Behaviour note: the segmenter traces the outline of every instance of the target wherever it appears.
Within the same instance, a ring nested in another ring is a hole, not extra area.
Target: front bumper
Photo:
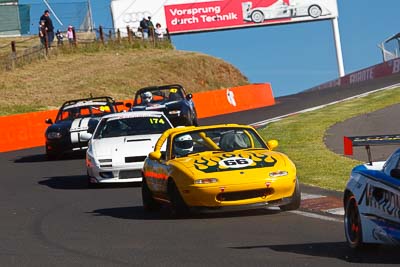
[[[142,182],[142,172],[143,162],[141,163],[127,164],[123,166],[117,166],[111,167],[101,168],[97,166],[87,167],[88,175],[91,183],[117,183],[138,182]]]
[[[295,191],[296,183],[296,177],[288,177],[286,178],[280,178],[273,181],[260,180],[259,182],[248,183],[229,185],[207,185],[205,186],[191,185],[184,188],[179,188],[182,196],[186,204],[190,207],[194,207],[202,209],[227,209],[227,210],[260,208],[268,206],[278,206],[290,203],[292,197]]]
[[[191,212],[206,213],[217,213],[222,212],[241,211],[248,210],[261,209],[265,209],[273,207],[277,207],[288,204],[291,202],[292,198],[288,197],[289,198],[284,198],[275,200],[268,202],[260,202],[252,204],[247,204],[231,206],[205,207],[207,206],[194,206],[190,207]]]

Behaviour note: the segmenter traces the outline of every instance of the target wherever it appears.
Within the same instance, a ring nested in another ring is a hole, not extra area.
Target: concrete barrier
[[[199,118],[203,118],[236,112],[245,110],[274,105],[275,101],[270,84],[257,84],[204,92],[193,94],[193,98]],[[58,110],[48,110],[50,111],[35,112],[6,116],[0,116],[0,123],[1,127],[0,136],[0,152],[4,152],[40,146],[44,146],[45,142],[45,131],[49,125],[45,123],[45,119],[50,118],[54,120],[57,114]]]

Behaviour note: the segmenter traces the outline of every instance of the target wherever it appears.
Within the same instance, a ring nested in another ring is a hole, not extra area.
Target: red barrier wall
[[[275,103],[270,84],[256,84],[220,90],[211,91],[193,94],[193,100],[195,103],[199,118],[208,117],[272,105]],[[0,134],[0,152],[3,152],[39,146],[44,146],[45,142],[44,132],[49,125],[45,123],[45,119],[50,118],[54,120],[57,114],[57,110],[49,110],[51,111],[35,112],[6,116],[0,116],[0,123],[1,127]]]
[[[192,97],[195,104],[198,117],[201,118],[225,114],[268,106],[274,105],[275,101],[270,84],[256,84],[211,91],[197,93]]]

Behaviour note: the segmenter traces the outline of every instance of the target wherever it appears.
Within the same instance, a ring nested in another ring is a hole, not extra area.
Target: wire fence
[[[167,29],[165,35],[161,38],[156,35],[153,29],[150,30],[147,36],[140,30],[133,30],[128,27],[121,33],[120,29],[115,29],[99,27],[90,32],[77,31],[73,28],[73,38],[68,38],[66,32],[60,33],[59,38],[55,37],[53,42],[49,43],[47,32],[43,37],[33,36],[26,38],[12,40],[8,43],[0,45],[0,70],[9,71],[35,61],[46,59],[57,55],[61,52],[70,52],[82,49],[96,51],[102,48],[110,48],[114,49],[127,48],[158,48],[171,47],[171,40]]]

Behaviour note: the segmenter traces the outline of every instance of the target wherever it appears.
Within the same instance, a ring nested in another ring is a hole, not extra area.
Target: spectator
[[[74,33],[73,28],[70,24],[68,27],[67,33],[67,37],[70,45],[73,45],[74,41]]]
[[[40,21],[44,21],[45,22],[44,26],[45,25],[47,32],[47,34],[48,46],[51,47],[51,45],[54,39],[54,27],[51,19],[50,16],[49,10],[45,10],[43,14],[40,18]]]
[[[161,40],[162,39],[164,38],[164,28],[163,30],[160,23],[158,23],[156,24],[155,33],[156,37]]]
[[[151,17],[149,16],[148,15],[147,22],[149,34],[153,39],[154,35],[154,29],[155,31],[154,26],[152,20],[151,22]]]
[[[145,17],[141,20],[140,25],[141,28],[143,33],[143,37],[144,39],[148,39],[149,33],[149,28],[148,21]]]
[[[64,37],[61,31],[58,29],[56,33],[57,43],[58,46],[63,45],[63,39]]]
[[[39,35],[40,41],[42,45],[42,46],[46,47],[47,31],[46,27],[45,26],[45,22],[43,19],[41,22],[40,20],[39,29]]]

